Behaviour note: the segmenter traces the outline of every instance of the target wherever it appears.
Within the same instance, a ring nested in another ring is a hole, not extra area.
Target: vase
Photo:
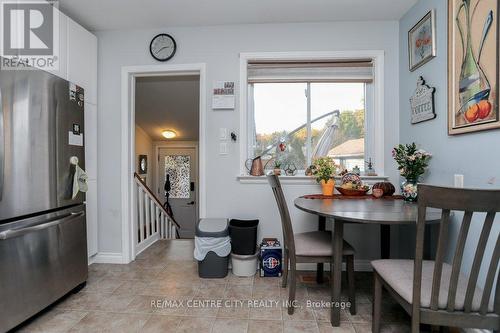
[[[418,188],[417,190],[418,179],[414,179],[410,178],[409,179],[405,179],[401,184],[401,192],[403,197],[405,201],[414,202],[416,202],[418,197]]]
[[[322,187],[322,194],[325,196],[333,196],[335,185],[335,181],[334,179],[330,179],[326,182],[323,180],[320,181],[320,183]]]

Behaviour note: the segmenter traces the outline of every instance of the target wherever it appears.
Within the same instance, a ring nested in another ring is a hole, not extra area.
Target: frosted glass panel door
[[[171,184],[170,198],[175,199],[183,199],[190,198],[190,181],[191,163],[191,159],[189,155],[166,155],[165,158],[165,167],[164,174],[169,175]]]
[[[198,186],[197,181],[197,157],[195,148],[160,148],[158,162],[158,197],[165,202],[165,183],[168,177],[170,182],[169,201],[175,219],[181,227],[179,231],[181,238],[193,238],[196,222],[198,218],[197,203],[197,190]]]

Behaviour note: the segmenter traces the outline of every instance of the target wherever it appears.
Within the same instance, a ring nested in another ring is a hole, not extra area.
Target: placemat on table
[[[394,200],[399,200],[404,198],[400,195],[386,196],[380,198],[376,198],[371,195],[355,196],[348,196],[339,194],[335,194],[332,196],[328,196],[320,194],[310,194],[312,195],[307,195],[301,196],[301,198],[310,199],[334,199],[338,200],[351,199],[373,199]]]

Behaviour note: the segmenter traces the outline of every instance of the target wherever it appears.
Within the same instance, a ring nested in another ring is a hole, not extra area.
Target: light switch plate
[[[463,188],[464,186],[464,175],[460,174],[455,174],[454,177],[454,186],[458,188]]]
[[[228,132],[227,128],[220,128],[219,137],[220,140],[225,141],[228,139]]]
[[[228,149],[227,144],[226,142],[222,142],[220,143],[220,147],[219,151],[220,155],[227,155],[228,153]]]

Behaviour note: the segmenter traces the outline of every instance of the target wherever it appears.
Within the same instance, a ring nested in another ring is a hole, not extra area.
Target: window
[[[373,87],[371,80],[371,66],[359,66],[347,65],[330,67],[316,64],[277,66],[276,64],[264,66],[249,63],[248,72],[248,157],[262,156],[264,163],[268,163],[267,169],[273,169],[275,161],[279,161],[283,170],[290,164],[300,170],[305,170],[315,157],[330,156],[343,168],[350,170],[357,166],[363,171],[366,159],[371,158],[367,135],[367,114],[371,110],[369,90]]]

